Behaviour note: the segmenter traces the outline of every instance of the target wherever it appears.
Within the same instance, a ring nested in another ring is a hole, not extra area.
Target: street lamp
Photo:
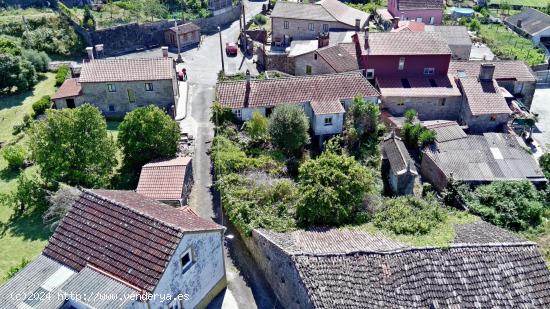
[[[174,20],[176,34],[176,38],[178,53],[177,63],[181,63],[182,61],[182,59],[180,51],[180,45],[179,28],[176,20]]]
[[[219,34],[220,49],[221,57],[222,72],[225,76],[224,61],[224,57],[222,42],[221,30],[220,26],[217,27]]]

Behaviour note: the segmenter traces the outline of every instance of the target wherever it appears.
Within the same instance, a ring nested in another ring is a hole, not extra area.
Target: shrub
[[[245,123],[245,129],[252,139],[257,140],[265,140],[268,136],[268,128],[269,122],[267,118],[262,115],[258,112],[254,112],[252,115],[252,118]]]
[[[424,128],[423,128],[420,133],[418,137],[418,141],[420,144],[423,147],[433,143],[436,141],[436,132],[432,130],[428,130]]]
[[[25,114],[23,118],[23,122],[15,125],[14,126],[12,131],[12,135],[16,135],[24,131],[30,127],[33,121],[33,120],[30,114]]]
[[[22,215],[28,210],[34,209],[32,210],[44,211],[47,204],[46,196],[47,196],[46,186],[37,175],[28,175],[24,172],[18,176],[16,190],[10,193],[0,195],[0,204],[14,208],[16,215]]]
[[[4,278],[6,281],[10,279],[16,275],[17,273],[31,262],[32,261],[26,258],[22,258],[20,262],[16,265],[9,268]]]
[[[474,19],[470,22],[469,26],[469,30],[472,31],[479,31],[481,27],[480,22],[476,19]]]
[[[82,22],[82,26],[88,29],[94,29],[95,27],[95,21],[90,9],[88,5],[87,4],[84,8],[83,18]]]
[[[405,122],[410,123],[411,123],[411,125],[416,118],[417,114],[416,110],[412,109],[407,109],[404,114],[405,120]]]
[[[64,83],[64,82],[69,76],[70,70],[68,66],[64,65],[62,65],[57,69],[55,78],[56,82],[55,85],[59,87],[60,86]]]
[[[0,54],[9,54],[15,56],[17,56],[21,54],[21,49],[14,41],[4,37],[0,37]]]
[[[546,178],[550,180],[550,153],[544,153],[539,159],[539,163],[544,173]]]
[[[219,126],[229,122],[233,122],[235,119],[235,117],[231,109],[220,106],[222,105],[217,101],[216,100],[213,104],[211,110],[212,108],[211,121],[217,126]]]
[[[40,52],[35,50],[23,50],[22,53],[22,57],[27,60],[32,64],[36,71],[41,72],[47,72],[48,69],[48,65],[51,60],[50,58],[45,52],[41,51]]]
[[[447,214],[440,204],[431,195],[424,199],[413,196],[401,196],[403,197],[389,198],[384,200],[380,208],[376,212],[374,216],[374,226],[388,230],[396,234],[409,235],[419,235],[428,233],[433,228],[440,223],[446,220]]]
[[[242,172],[246,170],[263,169],[269,172],[274,173],[279,172],[281,168],[279,164],[270,157],[265,155],[261,155],[254,158],[249,158],[246,154],[236,143],[231,141],[226,136],[216,136],[214,139],[212,149],[212,159],[216,173],[219,177],[233,173]]]
[[[8,167],[11,169],[17,169],[22,167],[27,156],[25,148],[21,145],[17,144],[16,145],[6,146],[2,151],[2,155],[4,159],[8,162]]]
[[[32,108],[34,112],[35,116],[43,115],[45,111],[51,107],[51,97],[46,95],[47,96],[43,96],[32,104]]]
[[[105,119],[97,107],[86,104],[74,109],[51,110],[47,111],[47,118],[43,121],[34,122],[29,134],[30,140],[29,145],[33,159],[40,168],[40,173],[46,181],[55,183],[62,182],[72,186],[101,187],[108,184],[117,161],[115,143],[108,134]]]
[[[359,210],[366,195],[374,191],[375,185],[371,171],[359,163],[351,157],[330,152],[325,152],[316,159],[307,161],[299,167],[299,191],[301,199],[297,209],[297,218],[300,223],[306,225],[337,225],[351,222]]]
[[[260,14],[256,14],[254,18],[255,23],[259,25],[265,25],[267,22],[267,17],[264,15]]]
[[[132,167],[139,168],[144,164],[154,159],[174,157],[177,152],[180,139],[180,129],[178,123],[156,106],[150,104],[149,106],[136,109],[126,115],[121,123],[119,127],[118,142],[122,149],[124,156],[125,163]]]
[[[272,143],[278,148],[287,154],[297,154],[309,141],[309,136],[308,132],[309,128],[309,121],[303,109],[296,105],[283,105],[275,107],[269,123],[269,132]]]
[[[264,174],[244,176],[235,174],[231,174],[220,179],[217,183],[217,187],[221,195],[222,204],[229,219],[240,231],[246,235],[250,235],[251,231],[256,228],[265,228],[276,231],[281,232],[287,231],[296,227],[295,213],[296,203],[298,199],[296,185],[291,180],[285,179],[274,179]]]
[[[478,215],[487,221],[499,226],[507,228],[515,231],[524,230],[532,226],[537,226],[542,220],[542,216],[544,208],[543,202],[543,198],[529,181],[504,181],[502,182],[494,182],[491,184],[478,187],[474,192],[474,198],[468,202],[469,210],[474,214]]]

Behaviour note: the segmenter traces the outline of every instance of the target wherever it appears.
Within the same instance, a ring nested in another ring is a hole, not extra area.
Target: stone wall
[[[262,46],[256,48],[258,56],[258,66],[264,70],[274,70],[289,74],[294,75],[295,71],[294,59],[288,57],[288,54],[284,53],[275,53],[265,52]]]
[[[321,21],[309,20],[291,19],[278,18],[272,18],[272,33],[273,41],[280,39],[281,41],[285,35],[287,35],[294,40],[311,40],[316,39],[320,32],[327,32],[331,29],[340,29],[355,30],[355,26],[350,26],[339,22]],[[310,24],[313,24],[313,28],[310,28]]]
[[[399,97],[382,97],[382,101],[381,108],[386,109],[394,116],[402,116],[406,110],[411,108],[416,110],[420,120],[457,120],[459,117],[461,101],[461,97],[457,96],[458,97],[447,97],[443,103],[442,98],[436,98],[432,97],[420,98],[413,97],[409,98]]]
[[[243,237],[244,242],[249,251],[261,270],[280,302],[284,308],[313,308],[312,304],[309,302],[309,298],[296,269],[294,265],[294,261],[291,255],[287,254],[284,250],[269,240],[259,230],[254,230],[251,237]]]
[[[420,170],[422,176],[427,179],[427,181],[431,183],[436,190],[441,191],[447,186],[447,178],[441,169],[437,165],[428,155],[424,154],[422,157],[421,168],[421,172]]]
[[[322,57],[318,56],[316,51],[294,57],[293,56],[295,70],[294,74],[298,76],[305,75],[307,74],[307,66],[311,66],[311,73],[308,75],[318,75],[336,73],[336,72]]]
[[[23,8],[30,7],[48,7],[50,3],[54,1],[40,0],[0,0],[0,7],[19,7]]]
[[[205,18],[194,20],[193,23],[197,24],[201,29],[203,33],[216,32],[218,26],[222,27],[227,25],[239,19],[242,10],[240,2],[238,5],[234,6],[230,9],[223,13],[222,14]]]

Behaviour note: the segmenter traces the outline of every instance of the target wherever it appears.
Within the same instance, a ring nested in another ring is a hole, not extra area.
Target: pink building
[[[388,0],[388,11],[394,18],[398,18],[402,21],[411,20],[431,25],[441,25],[443,18],[443,14],[444,4],[443,0]]]

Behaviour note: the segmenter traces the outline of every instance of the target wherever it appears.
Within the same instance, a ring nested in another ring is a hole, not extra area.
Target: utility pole
[[[222,41],[221,28],[218,26],[217,28],[219,33],[219,38],[220,48],[221,58],[222,72],[225,76],[224,62],[224,58],[223,57],[224,55]]]
[[[179,32],[179,28],[177,24],[177,23],[176,19],[174,22],[175,26],[176,38],[178,53],[177,61],[175,62],[179,63],[183,62],[180,51],[180,41]]]

